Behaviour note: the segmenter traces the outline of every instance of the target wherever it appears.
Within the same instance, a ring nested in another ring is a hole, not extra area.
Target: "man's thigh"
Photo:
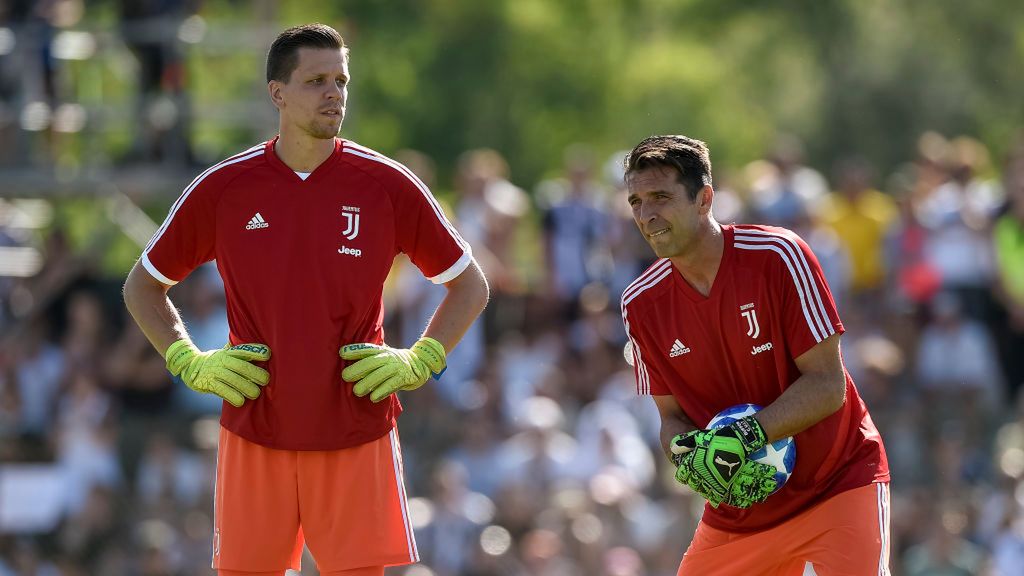
[[[781,525],[759,532],[747,534],[728,533],[700,524],[679,568],[679,576],[711,574],[721,575],[772,574],[778,576],[802,576],[806,562],[811,562],[816,576],[875,575],[888,576],[888,484],[873,484],[839,494]]]
[[[214,522],[213,565],[215,569],[259,573],[299,569],[303,540],[299,525],[299,511],[296,474],[296,452],[271,449],[248,441],[221,427],[218,451]]]
[[[807,534],[817,534],[798,550],[799,555],[813,564],[815,576],[889,576],[889,555],[890,543],[889,520],[889,483],[879,483],[855,489],[839,494],[820,507],[813,510],[805,528]]]
[[[401,453],[396,429],[382,437],[358,446],[340,450],[303,452],[299,454],[298,494],[302,528],[307,544],[322,573],[333,574],[366,566],[390,566],[418,562],[418,554],[408,509],[403,477]]]

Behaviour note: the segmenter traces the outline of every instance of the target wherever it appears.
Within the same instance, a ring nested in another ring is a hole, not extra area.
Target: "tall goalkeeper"
[[[381,576],[386,566],[417,562],[418,554],[408,513],[396,423],[402,407],[394,392],[418,388],[445,371],[446,356],[485,307],[489,288],[466,243],[452,226],[425,185],[404,166],[372,150],[337,137],[345,115],[349,77],[348,50],[337,31],[320,23],[286,29],[272,44],[267,57],[268,94],[279,113],[279,135],[206,169],[186,188],[128,276],[124,289],[125,305],[156,349],[165,356],[168,369],[196,391],[223,397],[216,483],[213,567],[226,576],[282,575],[288,569],[297,570],[304,541],[310,547],[322,574],[336,576]],[[382,289],[395,255],[405,252],[427,278],[449,290],[420,339],[407,350],[384,345]],[[202,351],[194,345],[166,292],[201,264],[215,259],[227,294],[230,341],[223,349]]]

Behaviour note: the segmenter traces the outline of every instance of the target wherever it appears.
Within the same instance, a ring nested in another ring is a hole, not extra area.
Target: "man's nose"
[[[647,222],[653,219],[656,212],[649,203],[641,202],[638,212],[638,217],[639,221],[643,222]]]

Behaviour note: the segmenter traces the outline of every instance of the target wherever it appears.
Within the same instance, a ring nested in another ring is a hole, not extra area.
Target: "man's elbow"
[[[842,408],[846,402],[847,394],[847,381],[845,372],[841,372],[837,375],[830,376],[830,384],[829,388],[832,392],[830,396],[829,410],[829,414],[834,413]]]
[[[475,290],[473,303],[479,314],[482,313],[489,301],[490,293],[489,285],[485,276],[481,273]]]

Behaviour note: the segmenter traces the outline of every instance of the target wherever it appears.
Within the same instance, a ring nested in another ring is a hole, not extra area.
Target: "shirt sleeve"
[[[215,214],[217,195],[216,178],[205,178],[205,173],[191,183],[172,206],[165,220],[143,252],[140,262],[152,276],[164,284],[173,285],[185,278],[192,270],[215,257]]]
[[[647,336],[637,323],[631,324],[630,309],[626,306],[622,306],[622,317],[628,340],[628,355],[633,367],[637,388],[637,394],[642,395],[668,395],[672,394],[663,375],[659,358],[654,354],[649,354],[650,346],[647,342]]]
[[[818,260],[804,240],[794,233],[786,231],[775,245],[781,249],[776,251],[780,258],[777,263],[776,278],[780,288],[782,302],[781,306],[785,337],[794,359],[798,357],[833,334],[844,332],[834,300]]]
[[[469,265],[472,260],[471,248],[448,219],[427,186],[406,167],[399,165],[398,174],[394,181],[399,188],[394,195],[396,210],[396,232],[398,246],[432,283],[443,284],[459,276]]]

